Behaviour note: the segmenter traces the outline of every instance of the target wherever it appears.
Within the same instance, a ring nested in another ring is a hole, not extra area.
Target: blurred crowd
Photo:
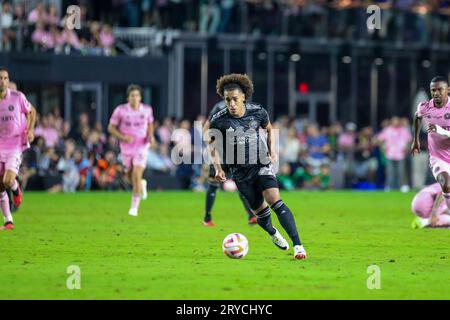
[[[409,188],[412,182],[409,149],[412,138],[408,119],[395,117],[382,121],[380,132],[374,132],[371,127],[358,128],[353,122],[345,124],[337,123],[321,127],[302,118],[291,119],[286,116],[280,116],[273,124],[274,128],[279,130],[279,163],[278,177],[281,187],[288,190],[299,189],[321,190],[346,188],[361,189],[392,189]],[[78,119],[71,124],[61,118],[59,108],[55,108],[51,113],[38,116],[35,132],[36,139],[29,150],[25,152],[21,175],[24,187],[30,189],[47,190],[51,192],[74,192],[78,190],[127,190],[129,187],[126,181],[117,139],[107,134],[100,123],[93,123],[86,113],[80,114]],[[175,164],[171,157],[174,146],[178,146],[176,152],[192,153],[198,152],[194,146],[195,139],[201,139],[201,131],[190,121],[167,118],[155,123],[156,143],[150,148],[147,166],[147,176],[151,180],[156,173],[160,179],[173,179],[178,181],[181,188],[202,191],[207,187],[208,175],[208,164]],[[422,175],[420,184],[424,186],[426,177]],[[201,116],[196,120],[204,123],[205,118]]]
[[[112,27],[155,27],[161,30],[171,29],[213,34],[218,33],[234,33],[301,36],[322,39],[366,40],[370,39],[383,40],[397,43],[412,42],[423,44],[450,44],[450,0],[380,0],[376,1],[360,0],[185,0],[117,0],[104,2],[76,1],[62,1],[64,10],[68,5],[79,5],[82,24],[81,30],[70,30],[65,25],[66,17],[53,5],[44,5],[49,1],[42,1],[31,12],[26,12],[22,1],[2,1],[1,12],[2,40],[3,50],[19,47],[25,49],[31,48],[35,50],[102,55],[111,55],[116,53],[114,36]],[[367,7],[372,4],[378,5],[381,10],[380,28],[373,30],[367,29]]]
[[[3,51],[9,51],[19,47],[25,50],[29,49],[35,51],[71,54],[96,55],[113,55],[116,53],[115,44],[115,39],[113,33],[112,28],[109,24],[96,21],[87,20],[86,10],[86,6],[80,6],[80,20],[83,21],[79,30],[73,28],[66,22],[70,15],[60,16],[56,6],[52,4],[47,6],[40,1],[35,8],[27,12],[23,3],[19,1],[15,4],[6,1],[1,4],[2,45]],[[70,20],[72,22],[76,22],[75,18]]]

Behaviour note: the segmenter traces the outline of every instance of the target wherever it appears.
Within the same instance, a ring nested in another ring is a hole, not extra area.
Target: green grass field
[[[248,226],[237,194],[219,192],[213,214],[216,228],[206,228],[201,225],[204,201],[204,193],[172,192],[149,193],[149,199],[141,204],[140,215],[137,219],[127,215],[130,195],[126,193],[83,193],[72,195],[60,194],[26,193],[21,211],[15,215],[16,230],[8,232],[0,232],[0,299],[267,299],[450,299],[450,259],[449,248],[450,230],[411,230],[410,204],[413,194],[389,193],[317,192],[301,192],[283,193],[283,199],[293,210],[309,257],[307,261],[293,261],[291,249],[288,253],[276,248],[262,229],[257,226]],[[233,232],[243,233],[249,239],[250,249],[244,260],[229,259],[220,250],[224,236]],[[75,264],[81,268],[81,290],[67,290],[67,267]],[[366,269],[374,263],[381,269],[381,290],[369,290],[366,283],[369,276]],[[274,224],[282,231],[273,213]]]

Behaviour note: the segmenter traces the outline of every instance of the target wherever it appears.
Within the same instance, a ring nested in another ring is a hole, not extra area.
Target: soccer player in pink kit
[[[22,193],[19,184],[16,179],[22,159],[22,152],[29,147],[29,143],[34,140],[34,135],[33,110],[23,93],[9,89],[9,73],[6,68],[0,67],[0,179],[0,206],[4,216],[4,225],[0,230],[10,230],[14,229],[13,220],[10,209],[9,200],[6,190],[10,190],[13,195],[14,206],[19,207],[22,201]]]
[[[414,229],[418,229],[426,227],[431,228],[437,228],[450,227],[450,211],[445,203],[442,192],[442,189],[439,183],[435,183],[422,189],[414,198],[412,202],[412,211],[416,216],[413,221],[412,226]]]
[[[411,152],[413,156],[420,151],[419,137],[421,124],[423,118],[428,126],[428,146],[430,158],[429,160],[433,175],[441,187],[446,205],[450,209],[450,115],[449,87],[447,80],[443,77],[434,77],[430,84],[430,88],[432,99],[427,102],[423,102],[419,104],[418,109],[415,115],[414,126],[415,133],[413,142],[411,148]]]
[[[109,133],[120,140],[120,145],[122,161],[127,172],[129,182],[131,182],[133,189],[132,199],[129,214],[137,217],[139,205],[141,198],[145,200],[147,196],[147,183],[143,178],[143,174],[145,169],[148,156],[148,151],[149,147],[154,140],[153,111],[151,107],[141,103],[142,99],[142,90],[140,86],[134,85],[130,85],[127,90],[128,103],[117,106],[112,115],[110,121],[108,128]]]

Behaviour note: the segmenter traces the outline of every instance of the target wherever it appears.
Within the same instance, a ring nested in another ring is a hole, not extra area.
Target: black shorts
[[[248,202],[252,210],[256,210],[260,208],[264,201],[263,191],[272,188],[279,188],[277,178],[273,175],[256,175],[250,179],[242,181],[235,181],[239,191],[245,198]]]

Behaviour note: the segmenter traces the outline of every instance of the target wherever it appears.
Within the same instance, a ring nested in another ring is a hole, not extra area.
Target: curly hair
[[[237,74],[233,73],[233,74],[224,75],[217,80],[216,91],[218,95],[222,98],[224,98],[224,91],[230,89],[240,88],[244,94],[246,99],[250,99],[254,91],[254,87],[252,82],[250,78],[245,74]]]

